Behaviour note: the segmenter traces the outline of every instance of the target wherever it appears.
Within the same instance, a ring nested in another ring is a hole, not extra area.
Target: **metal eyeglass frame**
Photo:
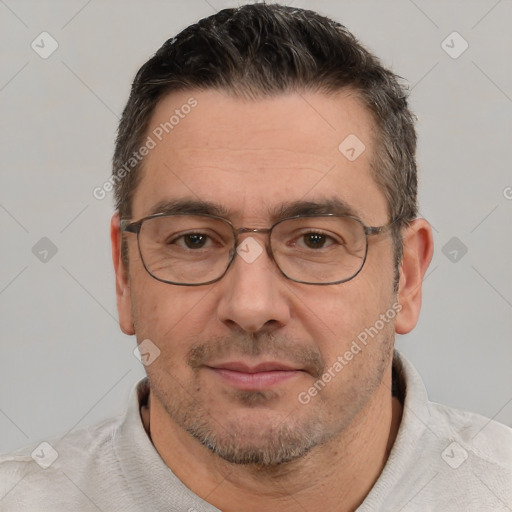
[[[131,219],[122,219],[120,223],[121,233],[133,233],[137,235],[137,243],[140,257],[145,269],[151,277],[163,283],[181,286],[201,286],[215,283],[224,277],[232,264],[236,255],[236,249],[238,245],[238,235],[246,233],[261,233],[268,234],[268,242],[266,245],[267,253],[278,269],[283,276],[291,281],[303,284],[324,286],[344,283],[353,279],[360,273],[363,268],[367,258],[368,252],[368,237],[381,234],[389,231],[400,218],[397,218],[385,225],[379,226],[366,226],[359,218],[349,215],[339,215],[330,213],[324,214],[314,214],[298,215],[281,219],[277,221],[269,228],[246,228],[244,227],[236,229],[229,220],[219,216],[206,214],[156,213],[132,222]],[[143,223],[148,220],[161,217],[175,217],[178,216],[187,216],[202,217],[221,220],[231,228],[233,234],[234,244],[231,256],[223,273],[218,277],[210,281],[198,283],[184,283],[171,281],[160,278],[154,275],[147,267],[141,250],[139,236]],[[348,218],[357,221],[363,228],[365,235],[365,255],[359,268],[351,277],[340,280],[331,282],[310,282],[298,280],[290,277],[281,269],[274,256],[271,244],[271,234],[273,229],[281,223],[290,220],[302,218],[310,218],[313,217],[327,217]]]

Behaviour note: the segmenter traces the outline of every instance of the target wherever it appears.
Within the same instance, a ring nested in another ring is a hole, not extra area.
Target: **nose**
[[[222,296],[218,304],[218,316],[220,320],[231,328],[237,328],[253,333],[264,331],[271,332],[287,324],[290,318],[290,307],[283,281],[285,279],[280,273],[265,249],[263,242],[252,236],[242,240],[239,244],[235,258],[227,273],[220,282]]]

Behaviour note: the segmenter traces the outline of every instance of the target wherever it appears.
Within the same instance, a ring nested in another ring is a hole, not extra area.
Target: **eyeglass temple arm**
[[[122,219],[120,222],[120,227],[121,233],[125,232],[129,232],[138,234],[140,230],[141,224],[140,222],[136,222],[132,223],[127,219]]]
[[[391,229],[395,224],[401,220],[401,219],[402,218],[398,217],[388,224],[381,226],[364,226],[365,232],[368,235],[375,235],[383,233]]]

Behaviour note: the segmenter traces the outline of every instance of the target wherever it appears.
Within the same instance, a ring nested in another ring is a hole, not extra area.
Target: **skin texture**
[[[149,338],[162,352],[146,369],[151,387],[149,406],[142,413],[154,445],[165,462],[191,490],[225,512],[237,511],[243,502],[245,511],[354,510],[364,499],[381,472],[400,426],[401,404],[391,396],[391,363],[395,332],[407,333],[416,325],[421,303],[421,282],[432,256],[432,235],[427,221],[418,218],[404,232],[404,257],[401,265],[398,295],[393,292],[393,245],[389,234],[370,237],[368,257],[362,272],[352,280],[339,285],[313,286],[292,282],[281,275],[265,251],[251,264],[237,256],[227,274],[217,283],[195,287],[175,286],[156,281],[143,268],[134,234],[127,234],[129,270],[121,263],[119,217],[115,214],[111,226],[120,325],[125,334],[136,334],[138,342]],[[159,202],[180,199],[209,201],[224,207],[234,227],[266,228],[274,222],[271,212],[292,201],[321,201],[335,197],[344,200],[367,226],[380,226],[389,222],[385,197],[370,174],[370,161],[374,145],[372,120],[353,92],[288,94],[268,99],[242,100],[217,91],[188,91],[169,94],[156,108],[149,129],[165,121],[193,95],[198,105],[145,157],[144,170],[133,200],[133,220],[147,216]],[[242,362],[252,367],[263,362],[278,362],[294,369],[289,378],[263,390],[240,390],[210,368],[230,361]],[[307,404],[300,403],[297,396],[311,387],[320,375],[348,350],[356,336],[377,321],[397,301],[400,312]],[[353,163],[338,151],[339,144],[351,133],[364,142],[366,149]],[[251,235],[263,246],[268,240],[264,234],[242,234],[238,242]]]

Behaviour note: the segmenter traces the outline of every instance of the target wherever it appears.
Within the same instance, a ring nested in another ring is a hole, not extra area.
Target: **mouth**
[[[250,391],[257,391],[273,388],[293,378],[304,375],[304,370],[281,363],[277,362],[265,362],[252,366],[243,362],[235,361],[211,364],[205,367],[226,383],[241,390]]]

